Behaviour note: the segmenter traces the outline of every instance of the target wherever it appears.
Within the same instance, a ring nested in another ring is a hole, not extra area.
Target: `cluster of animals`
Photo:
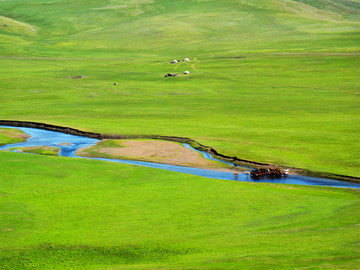
[[[163,77],[176,77],[181,75],[173,73],[168,73]],[[181,62],[179,61],[181,60],[174,60],[169,63],[173,64]],[[185,62],[186,62],[191,60],[189,58],[185,58],[181,61]],[[184,71],[184,74],[190,74],[190,72],[188,71]]]
[[[264,177],[275,177],[279,178],[283,176],[287,176],[289,172],[289,170],[288,169],[282,170],[278,168],[261,168],[253,170],[250,172],[250,176],[255,179],[258,179]]]
[[[173,73],[169,73],[164,76],[165,77],[176,77],[181,75]]]
[[[180,62],[180,60],[174,60],[169,63],[174,64]],[[183,62],[190,61],[190,59],[188,58],[184,58]]]

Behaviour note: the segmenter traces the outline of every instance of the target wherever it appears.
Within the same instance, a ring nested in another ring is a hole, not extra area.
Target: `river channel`
[[[85,158],[76,155],[76,151],[80,148],[95,145],[99,140],[91,138],[67,134],[59,132],[45,130],[32,128],[5,126],[0,126],[3,128],[11,128],[20,130],[29,135],[31,137],[25,142],[11,144],[0,146],[0,150],[3,150],[16,147],[47,146],[57,147],[61,149],[59,155],[61,156],[75,158]],[[290,175],[286,177],[278,178],[266,178],[258,180],[254,180],[248,175],[239,172],[239,178],[234,181],[253,182],[262,182],[282,184],[310,185],[313,186],[327,186],[345,188],[356,188],[360,189],[360,184],[356,183],[339,181],[330,179],[310,177],[295,175]],[[166,170],[216,179],[227,180],[234,180],[234,174],[230,172],[225,172],[188,167],[163,164],[148,162],[128,160],[101,158],[90,158],[86,157],[86,159],[91,159],[128,164]],[[204,158],[215,160],[212,156],[205,152],[201,152],[203,154]],[[195,151],[199,151],[192,148],[185,143],[184,146]]]

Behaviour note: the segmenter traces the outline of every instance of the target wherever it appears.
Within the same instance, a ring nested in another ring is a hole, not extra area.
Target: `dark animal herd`
[[[254,179],[258,179],[264,177],[280,178],[280,177],[289,175],[288,174],[288,170],[282,171],[281,169],[277,168],[261,168],[253,170],[250,172],[250,176]]]

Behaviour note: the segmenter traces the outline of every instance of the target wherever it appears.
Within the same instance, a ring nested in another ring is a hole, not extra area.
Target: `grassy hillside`
[[[247,183],[215,180],[152,169],[97,161],[0,152],[0,164],[1,185],[0,192],[0,269],[160,269],[165,268],[188,269],[298,269],[303,268],[320,269],[356,269],[360,262],[359,251],[359,206],[358,192],[344,189]]]
[[[174,135],[191,137],[216,148],[222,153],[254,160],[360,177],[359,142],[359,51],[360,1],[336,0],[311,1],[269,0],[255,1],[179,1],[126,0],[96,1],[23,1],[0,1],[0,42],[1,118],[45,122],[105,133]],[[191,76],[175,78],[162,78],[168,72],[182,73],[185,69],[191,71]],[[190,56],[191,62],[170,65],[169,60]],[[83,79],[71,79],[76,76],[87,76]],[[28,57],[49,57],[40,59]]]
[[[168,1],[139,0],[133,1],[127,0],[87,1],[83,0],[73,1],[68,0],[54,1],[46,0],[34,1],[14,0],[0,2],[0,35],[1,45],[0,54],[5,55],[23,55],[81,57],[105,57],[150,55],[157,56],[176,56],[184,54],[200,54],[204,55],[245,52],[284,51],[318,51],[357,52],[359,41],[359,20],[360,2],[344,0],[340,1],[331,0],[323,1],[259,0],[255,2],[247,0],[236,1],[194,0],[185,1],[181,0]]]

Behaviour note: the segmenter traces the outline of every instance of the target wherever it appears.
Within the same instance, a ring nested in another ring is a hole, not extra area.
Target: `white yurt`
[[[188,71],[184,71],[184,74],[190,74],[190,72]]]
[[[184,61],[190,61],[190,59],[188,58],[184,58],[183,62]]]

